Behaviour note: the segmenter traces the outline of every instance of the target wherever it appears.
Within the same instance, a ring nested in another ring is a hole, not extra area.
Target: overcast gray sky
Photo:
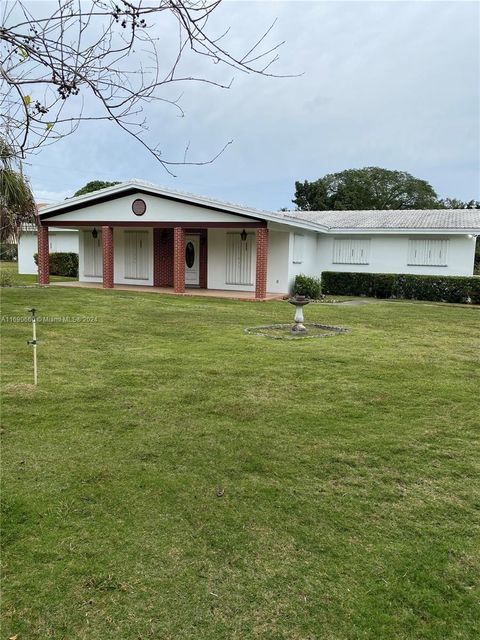
[[[226,2],[215,17],[218,24],[232,25],[232,46],[249,45],[277,17],[271,42],[285,40],[276,69],[278,73],[304,73],[301,77],[271,78],[237,75],[229,91],[201,84],[185,87],[182,105],[186,114],[184,119],[153,105],[149,110],[152,139],[159,140],[167,157],[179,158],[189,141],[191,159],[209,159],[228,139],[234,142],[214,164],[198,167],[178,167],[176,179],[169,176],[153,158],[118,129],[105,123],[85,123],[78,132],[31,158],[27,169],[38,201],[51,202],[71,194],[91,179],[122,180],[136,177],[169,187],[269,209],[291,206],[295,180],[316,179],[327,173],[372,165],[407,171],[430,182],[440,195],[480,200],[479,177],[480,133],[479,129],[480,77],[479,21],[480,5],[476,2],[461,1],[305,2],[298,1]]]

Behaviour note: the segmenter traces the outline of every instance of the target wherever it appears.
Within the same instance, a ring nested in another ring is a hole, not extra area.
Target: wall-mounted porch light
[[[98,233],[95,227],[92,231],[92,235],[93,239],[96,239],[98,237]]]
[[[244,228],[240,235],[242,242],[245,242],[247,239],[247,233]]]

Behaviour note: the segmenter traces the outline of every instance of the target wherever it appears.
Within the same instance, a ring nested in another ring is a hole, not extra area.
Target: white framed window
[[[447,266],[448,250],[449,239],[409,239],[408,254],[408,265],[421,266]]]
[[[300,234],[294,233],[293,244],[293,260],[292,260],[294,264],[300,264],[303,262],[304,250],[304,236]]]
[[[245,240],[242,240],[240,232],[227,232],[226,236],[227,240],[226,245],[226,284],[239,285],[253,285],[253,249],[255,237],[253,233],[247,233]]]
[[[333,257],[332,262],[336,264],[369,264],[370,246],[370,239],[368,238],[361,239],[345,238],[335,238],[333,245]]]

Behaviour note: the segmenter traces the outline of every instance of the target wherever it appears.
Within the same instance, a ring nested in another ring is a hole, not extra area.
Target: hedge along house
[[[108,289],[117,285],[144,285],[162,288],[171,287],[175,293],[183,293],[188,289],[209,289],[234,292],[260,300],[271,294],[287,294],[297,273],[319,276],[323,270],[460,275],[472,275],[476,234],[480,234],[480,211],[468,210],[429,211],[321,212],[268,212],[157,187],[140,181],[133,180],[43,209],[39,216],[38,244],[40,285],[49,283],[49,228],[77,229],[79,233],[79,281],[97,283]]]
[[[37,226],[34,224],[27,223],[22,225],[21,233],[18,242],[18,274],[37,274],[37,267],[34,257],[37,252],[38,241],[37,238]],[[69,229],[49,228],[49,252],[52,253],[63,252],[61,253],[69,252],[78,254],[79,250],[78,241],[78,232],[74,229]],[[49,205],[42,203],[37,203],[37,212]]]
[[[34,257],[38,247],[37,228],[35,224],[27,224],[23,226],[21,234],[18,241],[18,274],[37,274],[37,267]],[[64,228],[54,228],[49,228],[49,253],[79,253],[79,244],[78,233],[76,229]]]

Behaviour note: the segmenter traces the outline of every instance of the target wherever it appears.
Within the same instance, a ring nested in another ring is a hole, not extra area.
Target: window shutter
[[[333,257],[332,262],[339,264],[369,264],[370,244],[370,239],[346,238],[335,238],[333,248]]]

